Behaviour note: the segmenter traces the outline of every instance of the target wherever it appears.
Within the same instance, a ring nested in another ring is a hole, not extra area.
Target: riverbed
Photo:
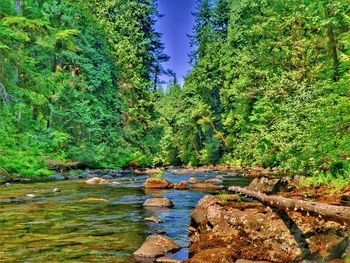
[[[180,245],[182,249],[171,257],[183,260],[188,257],[188,248],[189,244],[187,228],[189,223],[192,210],[202,196],[211,191],[175,190],[161,190],[149,192],[142,187],[149,175],[123,174],[103,185],[87,185],[84,180],[72,180],[41,182],[30,182],[14,184],[10,186],[0,186],[0,262],[12,262],[16,261],[35,262],[117,262],[124,263],[135,262],[131,255],[143,242],[147,236],[152,234],[163,233]],[[164,172],[164,178],[173,182],[187,181],[190,177],[195,177],[202,181],[221,175],[225,186],[235,185],[242,186],[249,184],[250,179],[237,176],[228,176],[224,173],[211,171],[207,172],[177,174],[175,170]],[[156,194],[160,194],[172,200],[175,208],[145,208],[141,205],[148,198],[152,197]],[[157,216],[163,220],[162,224],[145,222],[144,217]],[[57,187],[61,192],[52,192]]]

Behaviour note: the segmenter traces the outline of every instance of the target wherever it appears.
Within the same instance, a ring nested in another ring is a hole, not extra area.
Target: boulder
[[[166,198],[151,198],[149,199],[148,199],[144,202],[143,206],[148,207],[174,207],[174,205],[172,201],[170,199]]]
[[[160,178],[149,178],[145,181],[144,186],[147,189],[169,189],[174,187],[174,184],[171,182],[167,180]]]
[[[53,174],[48,177],[48,179],[53,180],[65,180],[65,178],[62,174],[58,173],[57,174]]]
[[[157,217],[153,216],[149,217],[147,217],[146,216],[145,221],[157,223],[160,224],[158,223],[163,223],[163,220]]]
[[[277,212],[259,203],[243,203],[225,202],[214,196],[205,196],[192,212],[191,225],[195,230],[190,232],[190,259],[184,262],[190,263],[205,262],[217,263],[222,262],[234,262],[240,259],[273,262],[297,262],[307,258],[316,262],[327,262],[335,258],[340,258],[347,246],[349,236],[346,227],[331,221],[325,221],[319,218],[306,215],[296,212]]]
[[[282,185],[282,179],[270,179],[266,177],[262,177],[260,178],[256,178],[251,182],[247,188],[250,190],[261,192],[267,194],[274,194],[278,192],[281,189]]]
[[[159,235],[150,235],[145,241],[138,250],[137,250],[132,254],[136,257],[143,258],[156,258],[164,255],[171,252],[175,252],[179,250],[180,248],[177,244],[167,237]]]
[[[214,190],[218,190],[223,188],[223,186],[220,186],[209,183],[196,183],[192,185],[192,189],[201,189]]]
[[[87,184],[94,185],[102,184],[107,182],[106,180],[101,178],[95,177],[93,178],[92,178],[86,181]]]
[[[188,179],[188,183],[194,184],[199,183],[201,182],[196,178],[192,177]]]
[[[182,181],[184,182],[175,183],[174,186],[175,189],[189,189],[189,185],[188,182]]]
[[[206,183],[221,184],[222,184],[223,181],[221,179],[213,178],[211,179],[209,179],[204,182]]]

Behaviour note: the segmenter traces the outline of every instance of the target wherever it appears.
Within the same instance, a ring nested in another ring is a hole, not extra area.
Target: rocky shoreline
[[[229,201],[224,197],[220,196],[206,195],[198,204],[192,213],[190,227],[192,231],[190,235],[190,257],[185,263],[199,263],[210,262],[214,263],[245,262],[343,262],[348,263],[350,258],[340,259],[350,252],[346,251],[349,245],[349,232],[346,226],[332,221],[326,221],[321,218],[292,211],[278,211],[255,201],[244,202],[239,198],[234,201]],[[284,184],[283,180],[262,178],[254,180],[248,187],[262,192],[275,193],[281,195],[286,195],[297,191],[293,184]]]

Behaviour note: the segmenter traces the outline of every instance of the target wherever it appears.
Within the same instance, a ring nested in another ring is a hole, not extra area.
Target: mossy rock
[[[3,168],[0,167],[0,183],[3,182],[9,181],[14,179],[14,176],[9,173]]]

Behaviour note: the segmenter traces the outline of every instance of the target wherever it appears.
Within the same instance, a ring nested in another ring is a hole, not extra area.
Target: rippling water
[[[163,231],[183,248],[172,257],[180,259],[187,258],[189,242],[186,229],[189,224],[191,211],[198,201],[205,193],[201,191],[195,191],[163,190],[147,192],[142,188],[144,180],[149,176],[143,175],[125,175],[113,180],[107,185],[88,185],[83,181],[62,181],[18,184],[14,184],[8,187],[0,186],[0,262],[116,262],[125,263],[134,262],[131,255],[143,242],[148,235]],[[143,201],[158,193],[171,199],[176,206],[173,208],[142,208]],[[174,182],[184,181],[191,177],[196,177],[201,180],[212,178],[220,174],[215,172],[211,172],[191,174],[175,174],[167,171],[163,177]],[[249,179],[240,177],[226,177],[224,181],[225,186],[234,185],[245,185],[249,184]],[[165,223],[159,224],[145,222],[144,218],[152,215],[160,217]],[[52,193],[53,188],[59,188],[62,192]],[[28,198],[26,194],[34,194],[36,198]]]

